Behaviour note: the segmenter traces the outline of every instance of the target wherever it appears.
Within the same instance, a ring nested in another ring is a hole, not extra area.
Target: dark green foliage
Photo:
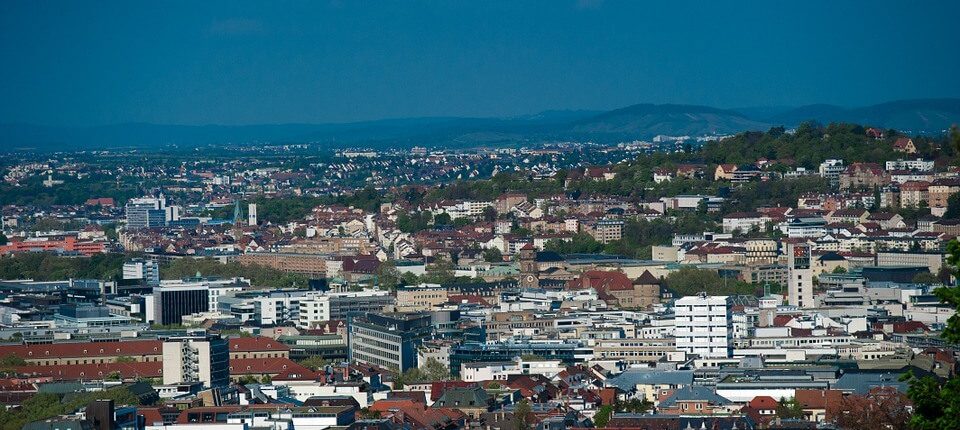
[[[753,182],[742,184],[732,190],[731,197],[733,203],[727,207],[725,212],[742,211],[752,211],[761,206],[787,206],[791,207],[796,205],[799,197],[803,194],[813,192],[822,192],[830,188],[829,181],[818,176],[809,176],[794,179]]]
[[[474,181],[458,181],[451,184],[445,184],[429,192],[423,199],[429,202],[443,200],[469,200],[492,201],[502,194],[509,192],[525,193],[532,197],[539,197],[563,193],[564,178],[560,177],[544,180],[535,180],[531,177],[518,173],[501,173],[488,180]],[[490,215],[485,213],[485,218]]]
[[[332,363],[330,360],[323,358],[319,356],[311,356],[307,358],[299,361],[298,363],[314,371],[317,371],[326,366]]]
[[[666,279],[666,286],[680,296],[695,295],[704,291],[710,295],[756,295],[762,289],[755,285],[732,279],[724,279],[716,271],[689,267],[684,267],[669,274]]]
[[[115,279],[122,274],[122,265],[127,257],[122,254],[97,254],[90,257],[66,257],[58,256],[48,253],[22,253],[11,256],[0,258],[0,279],[33,279],[37,281],[49,281],[73,278],[78,279],[95,279],[106,280]]]
[[[257,204],[258,219],[262,222],[268,222],[276,224],[284,224],[294,221],[301,220],[312,211],[313,207],[314,208],[324,202],[318,198],[299,197],[295,198],[268,198],[261,196],[251,202]],[[222,217],[225,218],[232,217],[233,208],[229,207],[229,216]],[[240,207],[245,209],[245,204]]]
[[[544,250],[553,251],[562,254],[587,253],[597,253],[603,251],[604,245],[596,240],[590,235],[586,233],[577,233],[568,241],[557,239],[552,239],[546,242],[544,246]]]
[[[426,267],[426,273],[420,277],[420,282],[442,284],[452,282],[455,278],[455,266],[452,261],[442,258],[438,258]]]
[[[100,391],[79,393],[72,395],[67,399],[54,394],[36,394],[23,402],[20,409],[6,410],[6,408],[0,408],[0,430],[18,430],[28,423],[70,413],[88,404],[92,401],[102,399],[113,399],[117,405],[137,405],[139,400],[125,385]]]
[[[161,266],[161,277],[165,279],[172,279],[194,277],[199,271],[203,276],[232,277],[242,277],[250,279],[253,287],[275,289],[279,288],[306,287],[309,280],[304,276],[297,274],[283,272],[272,268],[256,265],[242,265],[236,262],[231,262],[223,264],[216,260],[208,258],[204,259],[195,259],[186,258],[176,260],[167,265]]]
[[[53,230],[68,231],[77,230],[82,227],[79,222],[68,220],[61,220],[54,218],[41,218],[30,225],[29,230],[34,231],[49,231]]]
[[[616,399],[613,405],[613,410],[618,413],[627,413],[636,414],[643,413],[653,408],[653,404],[645,399],[633,398],[625,401],[617,400]]]
[[[488,248],[483,251],[483,257],[484,261],[493,263],[494,262],[503,262],[503,258],[502,253],[499,248]]]
[[[432,213],[425,211],[421,212],[416,212],[412,214],[402,213],[398,214],[396,225],[399,230],[406,233],[413,233],[430,228],[430,224],[432,220]]]
[[[914,409],[910,422],[911,428],[918,430],[943,430],[960,428],[960,378],[955,376],[942,381],[930,376],[919,378],[908,376],[910,386],[907,393],[913,403]],[[960,286],[951,285],[938,288],[934,292],[941,302],[955,309],[960,308]],[[955,314],[948,319],[945,329],[941,332],[940,337],[946,341],[955,344],[960,343],[960,314]],[[960,264],[960,243],[953,239],[947,246],[949,265],[955,268]]]
[[[433,221],[435,225],[450,225],[452,221],[450,215],[446,213],[441,213],[433,217]]]
[[[532,427],[530,421],[529,415],[532,413],[532,409],[528,400],[523,398],[515,407],[513,419],[514,428],[517,430],[526,430]]]
[[[956,193],[949,196],[947,203],[947,209],[942,217],[945,219],[956,219],[960,218],[960,193]]]
[[[593,420],[595,427],[600,428],[604,428],[608,424],[613,412],[613,407],[610,405],[605,405],[600,407],[595,415],[594,414]]]
[[[393,290],[402,283],[401,275],[396,266],[395,262],[391,259],[380,264],[374,273],[376,277],[377,286],[381,289]]]
[[[801,404],[794,398],[787,399],[783,398],[780,398],[776,411],[777,418],[786,419],[802,419],[805,415]]]
[[[795,160],[795,165],[814,168],[827,158],[838,158],[868,162],[881,162],[896,158],[897,154],[893,151],[890,139],[879,141],[867,137],[862,126],[851,124],[836,123],[825,126],[810,122],[806,122],[797,127],[795,134],[782,134],[774,132],[745,132],[719,142],[711,142],[703,147],[703,157],[706,162],[714,164],[737,164],[754,163],[758,158]]]
[[[38,176],[21,181],[21,186],[15,186],[4,183],[0,184],[0,196],[3,196],[3,204],[47,206],[56,205],[74,205],[83,204],[87,199],[95,197],[113,197],[118,205],[131,198],[142,194],[139,184],[122,182],[118,184],[115,177],[99,174],[94,174],[80,179],[69,177],[54,175],[54,180],[64,180],[63,184],[51,188],[43,187],[42,182],[47,176]]]

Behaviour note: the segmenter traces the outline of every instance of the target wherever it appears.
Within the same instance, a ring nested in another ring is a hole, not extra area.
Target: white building
[[[468,382],[491,381],[497,380],[506,381],[510,375],[535,374],[543,375],[548,378],[552,378],[567,368],[560,360],[523,360],[518,358],[513,362],[462,363],[461,376],[462,380]]]
[[[257,209],[257,205],[254,203],[250,203],[248,206],[248,223],[250,226],[254,226],[258,225]]]
[[[160,284],[159,265],[155,260],[137,259],[133,259],[123,264],[122,271],[123,280],[143,280],[147,285],[156,286]]]
[[[826,220],[822,217],[799,217],[792,218],[784,222],[779,225],[781,232],[791,238],[819,238],[826,234]]]
[[[909,170],[925,172],[932,171],[934,167],[934,161],[923,160],[922,158],[918,158],[915,160],[905,160],[899,159],[895,161],[886,161],[885,165],[885,169],[889,171],[900,170]]]
[[[813,288],[813,279],[814,273],[810,263],[811,255],[811,249],[809,245],[803,244],[787,244],[788,270],[788,304],[802,308],[810,308],[815,307]]]
[[[684,297],[675,302],[675,328],[676,350],[709,358],[723,358],[730,357],[732,353],[733,323],[731,308],[732,302],[728,296],[711,296],[701,293],[700,295]]]
[[[737,232],[746,233],[756,229],[763,232],[768,222],[770,222],[771,218],[758,212],[738,212],[730,214],[724,216],[722,220],[723,228],[723,233],[730,233]]]
[[[208,335],[202,334],[195,336],[191,335],[167,338],[163,343],[163,383],[167,385],[181,383],[202,382],[205,387],[226,387],[229,382],[229,352],[228,341],[217,335]]]
[[[827,159],[819,165],[819,175],[824,178],[829,179],[831,183],[839,182],[839,178],[845,169],[844,161],[839,159]]]

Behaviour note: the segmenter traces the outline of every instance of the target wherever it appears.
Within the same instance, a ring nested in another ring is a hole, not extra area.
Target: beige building
[[[882,167],[878,164],[874,163],[853,163],[844,170],[840,177],[840,185],[841,189],[849,189],[853,188],[858,189],[880,187],[890,182],[889,178]]]
[[[744,244],[746,251],[745,261],[747,265],[770,264],[775,263],[778,258],[778,244],[776,240],[772,239],[749,239]]]
[[[917,207],[921,205],[921,203],[927,204],[929,197],[929,189],[930,183],[925,181],[909,181],[900,185],[900,207]]]
[[[669,354],[677,354],[675,339],[669,338],[662,339],[611,339],[599,340],[594,348],[594,361],[611,361],[622,362],[628,365],[643,365],[657,362]]]
[[[421,284],[414,287],[408,287],[400,288],[396,291],[397,299],[397,303],[396,308],[397,312],[409,312],[430,311],[436,306],[441,305],[448,302],[449,294],[447,290],[443,288],[438,284]]]
[[[948,204],[948,200],[951,195],[960,191],[960,179],[954,178],[947,179],[938,179],[932,182],[928,188],[929,202],[929,206],[932,208],[946,208]]]
[[[325,277],[327,272],[327,259],[323,255],[315,254],[253,252],[255,253],[246,253],[238,257],[238,261],[243,265],[258,265],[268,267],[282,271],[292,273],[296,273],[314,277]]]

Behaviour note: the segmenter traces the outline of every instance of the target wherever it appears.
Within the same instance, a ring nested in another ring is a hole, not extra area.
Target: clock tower
[[[536,262],[536,248],[530,243],[528,243],[519,250],[519,262],[520,280],[519,284],[521,288],[536,288],[539,286],[538,273],[539,273],[538,266]]]

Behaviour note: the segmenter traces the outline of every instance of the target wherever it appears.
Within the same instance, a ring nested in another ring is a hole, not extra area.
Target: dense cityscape
[[[703,139],[680,137],[613,145],[569,143],[466,151],[420,147],[406,153],[361,149],[286,155],[274,148],[255,155],[229,148],[200,160],[188,152],[150,156],[136,152],[12,153],[5,156],[0,324],[4,403],[21,407],[2,411],[6,428],[56,423],[105,421],[118,428],[180,429],[305,428],[738,428],[815,428],[870,418],[900,429],[909,417],[908,377],[945,381],[957,372],[956,343],[944,335],[955,312],[934,290],[954,283],[952,239],[960,232],[960,171],[952,164],[960,135],[918,136],[856,125],[803,123],[800,127]],[[879,417],[874,408],[904,407],[901,414]],[[39,409],[37,403],[68,394],[62,401]]]
[[[4,1],[0,7],[0,217],[0,430],[960,430],[960,60],[956,24],[960,2],[935,0],[920,4],[885,0],[749,2],[582,0],[386,0]]]

